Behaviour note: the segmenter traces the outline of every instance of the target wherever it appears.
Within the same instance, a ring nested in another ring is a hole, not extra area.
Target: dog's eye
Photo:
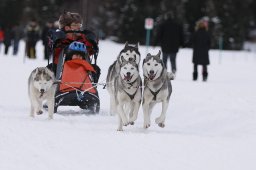
[[[127,69],[127,67],[124,67],[124,69]]]
[[[158,64],[155,64],[155,66],[158,66]]]
[[[134,70],[133,66],[131,69],[132,70]]]
[[[33,80],[35,81],[39,81],[39,78],[38,77]]]
[[[53,78],[50,77],[47,77],[46,80],[49,81]]]
[[[126,55],[129,55],[127,52]]]
[[[150,64],[151,63],[147,63],[148,67]]]

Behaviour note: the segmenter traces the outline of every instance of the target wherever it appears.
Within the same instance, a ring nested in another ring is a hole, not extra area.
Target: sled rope
[[[75,88],[70,85],[71,84],[82,84],[80,85],[85,84],[91,84],[95,85],[88,89],[84,89],[87,91],[94,87],[96,87],[100,85],[104,86],[103,87],[104,90],[107,84],[112,84],[113,87],[113,82],[109,82],[99,83],[89,83],[75,82],[65,82],[58,80],[53,83],[56,84],[62,83],[74,89],[79,90]],[[136,88],[142,88],[146,86],[139,86],[137,87],[133,87]],[[81,89],[80,91],[82,92]]]

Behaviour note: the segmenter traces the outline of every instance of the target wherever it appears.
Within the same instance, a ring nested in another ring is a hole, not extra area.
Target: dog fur
[[[141,89],[142,81],[139,74],[139,70],[138,66],[135,62],[130,60],[128,61],[124,60],[122,56],[122,63],[120,66],[120,71],[119,75],[115,80],[114,84],[115,88],[114,94],[115,100],[114,107],[116,107],[119,119],[118,131],[122,131],[123,129],[123,125],[125,126],[129,124],[133,125],[135,120],[137,119],[137,117],[142,97],[142,91]],[[126,114],[129,114],[129,119],[127,118]]]
[[[53,118],[55,100],[56,84],[54,84],[55,80],[54,73],[46,67],[39,67],[32,71],[29,77],[28,84],[28,92],[31,104],[31,108],[30,115],[32,117],[34,117],[36,112],[38,115],[43,113],[42,109],[43,101],[47,99],[48,111],[48,118],[51,119]]]
[[[150,127],[150,118],[152,110],[156,103],[162,103],[162,110],[161,115],[157,118],[155,119],[155,123],[159,126],[163,128],[165,126],[165,122],[166,114],[170,98],[172,91],[171,81],[169,81],[174,79],[174,75],[172,73],[168,73],[166,69],[163,64],[162,60],[160,58],[161,52],[160,50],[158,54],[154,56],[149,53],[143,61],[143,65],[142,67],[143,69],[144,81],[143,102],[142,102],[144,117],[144,128],[146,128]]]
[[[114,82],[117,77],[119,76],[120,70],[120,65],[122,64],[122,60],[125,61],[135,61],[138,66],[140,62],[140,53],[138,49],[139,48],[139,44],[136,44],[134,47],[129,45],[126,43],[124,48],[122,49],[117,58],[111,66],[109,67],[106,80],[107,82],[106,86],[110,96],[110,115],[115,115],[117,112],[115,105],[116,102],[115,101],[114,92],[116,87],[114,86]]]

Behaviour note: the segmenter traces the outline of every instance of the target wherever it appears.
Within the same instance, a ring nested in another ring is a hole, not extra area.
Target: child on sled
[[[98,53],[98,40],[93,32],[92,32],[88,30],[81,30],[82,24],[82,19],[80,15],[77,13],[65,12],[59,16],[59,29],[55,31],[57,32],[52,33],[52,37],[53,45],[51,52],[52,50],[53,59],[53,63],[47,66],[52,69],[56,76],[57,66],[57,65],[60,59],[60,57],[64,57],[61,54],[62,50],[65,49],[64,52],[65,52],[71,43],[76,41],[84,44],[86,49],[86,56],[88,57],[84,58],[92,65],[96,72],[97,78],[97,82],[100,75],[100,69],[96,64],[97,57]],[[94,56],[95,63],[93,64],[91,63],[90,56]]]

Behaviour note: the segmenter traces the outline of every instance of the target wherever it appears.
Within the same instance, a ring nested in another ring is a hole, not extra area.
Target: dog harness
[[[152,91],[149,87],[150,92],[152,93],[154,97],[153,96],[153,100],[156,100],[157,95],[160,91],[162,87],[157,91],[156,92]]]
[[[128,93],[124,90],[125,93],[129,96],[131,100],[133,100],[135,96],[138,89],[138,87],[134,94],[132,94],[132,95]],[[134,82],[128,83],[126,83],[130,85],[131,86],[127,88],[130,89],[136,81],[136,79]]]

